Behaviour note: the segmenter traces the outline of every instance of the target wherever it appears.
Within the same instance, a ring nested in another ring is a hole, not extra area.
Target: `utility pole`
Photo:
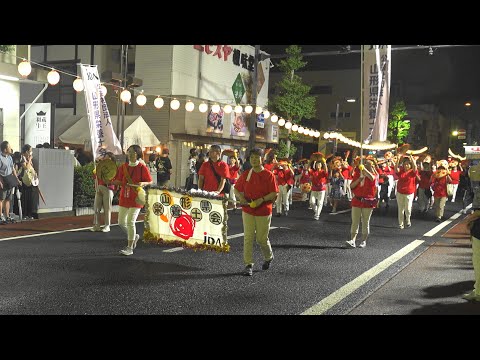
[[[258,73],[257,69],[259,64],[260,49],[260,45],[255,45],[255,55],[253,80],[252,89],[252,102],[253,110],[250,116],[249,128],[250,136],[249,134],[248,150],[247,148],[248,154],[255,147],[256,137],[256,121],[257,113],[256,115],[257,93],[257,89]]]
[[[128,61],[128,45],[122,45],[122,50],[123,76],[123,80],[122,85],[124,85],[126,90],[127,88],[127,83]],[[126,104],[122,102],[122,117],[120,133],[121,137],[120,140],[122,151],[124,147],[124,138],[125,122]]]
[[[339,109],[339,102],[337,102],[336,107],[335,125],[335,131],[336,133],[338,129],[338,125]],[[333,156],[336,156],[337,148],[337,138],[335,138],[334,141]]]

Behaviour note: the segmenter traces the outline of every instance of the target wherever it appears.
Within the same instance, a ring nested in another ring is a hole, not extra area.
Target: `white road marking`
[[[50,231],[52,232],[34,234],[18,236],[5,238],[0,239],[0,241],[12,240],[17,239],[33,237],[45,236],[50,235],[59,234],[69,232],[88,230],[92,228],[92,226],[87,227],[71,229],[59,231]],[[142,220],[140,221],[136,221],[136,223],[140,223],[145,221]],[[112,224],[109,226],[118,226],[118,224]],[[19,231],[22,229],[18,229]]]
[[[338,211],[335,213],[331,213],[328,215],[335,215],[343,213],[349,212],[352,210],[350,209],[345,209],[347,210]]]
[[[382,272],[423,243],[425,241],[417,239],[395,253],[372,268],[368,270],[359,276],[336,291],[302,313],[301,315],[320,315],[324,313],[362,286],[375,276]]]
[[[432,229],[424,234],[423,236],[431,237],[433,236],[446,226],[448,225],[454,220],[458,218],[462,215],[462,210],[457,213],[453,215],[448,219],[436,226]],[[470,209],[472,205],[471,203],[470,205],[465,208],[466,209]]]

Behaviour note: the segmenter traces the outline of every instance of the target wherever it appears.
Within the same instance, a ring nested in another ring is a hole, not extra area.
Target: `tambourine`
[[[96,173],[98,178],[105,182],[109,182],[116,177],[117,169],[116,163],[113,160],[109,159],[105,159],[98,162],[96,166]]]

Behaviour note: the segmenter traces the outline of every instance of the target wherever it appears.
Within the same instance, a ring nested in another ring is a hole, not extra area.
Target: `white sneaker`
[[[346,241],[346,242],[349,246],[354,248],[356,247],[355,240],[348,240],[350,241]]]
[[[480,295],[476,295],[476,294],[475,290],[470,291],[472,292],[463,295],[462,298],[469,301],[480,301]]]
[[[315,216],[314,215],[314,220],[319,220],[319,217]]]
[[[128,246],[118,252],[123,255],[128,256],[133,254],[133,249],[128,247]]]
[[[106,226],[102,228],[101,231],[104,232],[110,232],[110,227],[108,226]]]
[[[89,230],[93,232],[98,232],[102,231],[101,227],[96,225],[94,226]]]
[[[366,241],[362,241],[359,245],[358,247],[362,248],[366,247]]]

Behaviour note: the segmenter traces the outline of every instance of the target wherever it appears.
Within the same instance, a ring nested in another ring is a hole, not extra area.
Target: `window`
[[[330,114],[330,118],[335,119],[336,117],[336,112],[331,112]],[[342,118],[344,117],[344,113],[343,112],[339,112],[338,114],[338,118]],[[348,112],[349,116],[347,117],[350,117],[350,112],[349,114]],[[346,112],[345,114],[347,114]]]
[[[346,118],[350,118],[351,117],[351,113],[349,112],[345,112],[344,117]]]
[[[56,104],[57,108],[76,108],[76,93],[73,87],[73,81],[76,79],[72,76],[60,73],[60,80],[58,84],[54,86],[49,86],[44,93],[44,102]],[[69,60],[71,61],[58,62],[54,62],[47,64],[57,69],[72,74],[77,74],[77,60]]]
[[[322,94],[331,95],[332,93],[332,86],[312,86],[311,91],[310,89],[310,94],[315,95]]]

